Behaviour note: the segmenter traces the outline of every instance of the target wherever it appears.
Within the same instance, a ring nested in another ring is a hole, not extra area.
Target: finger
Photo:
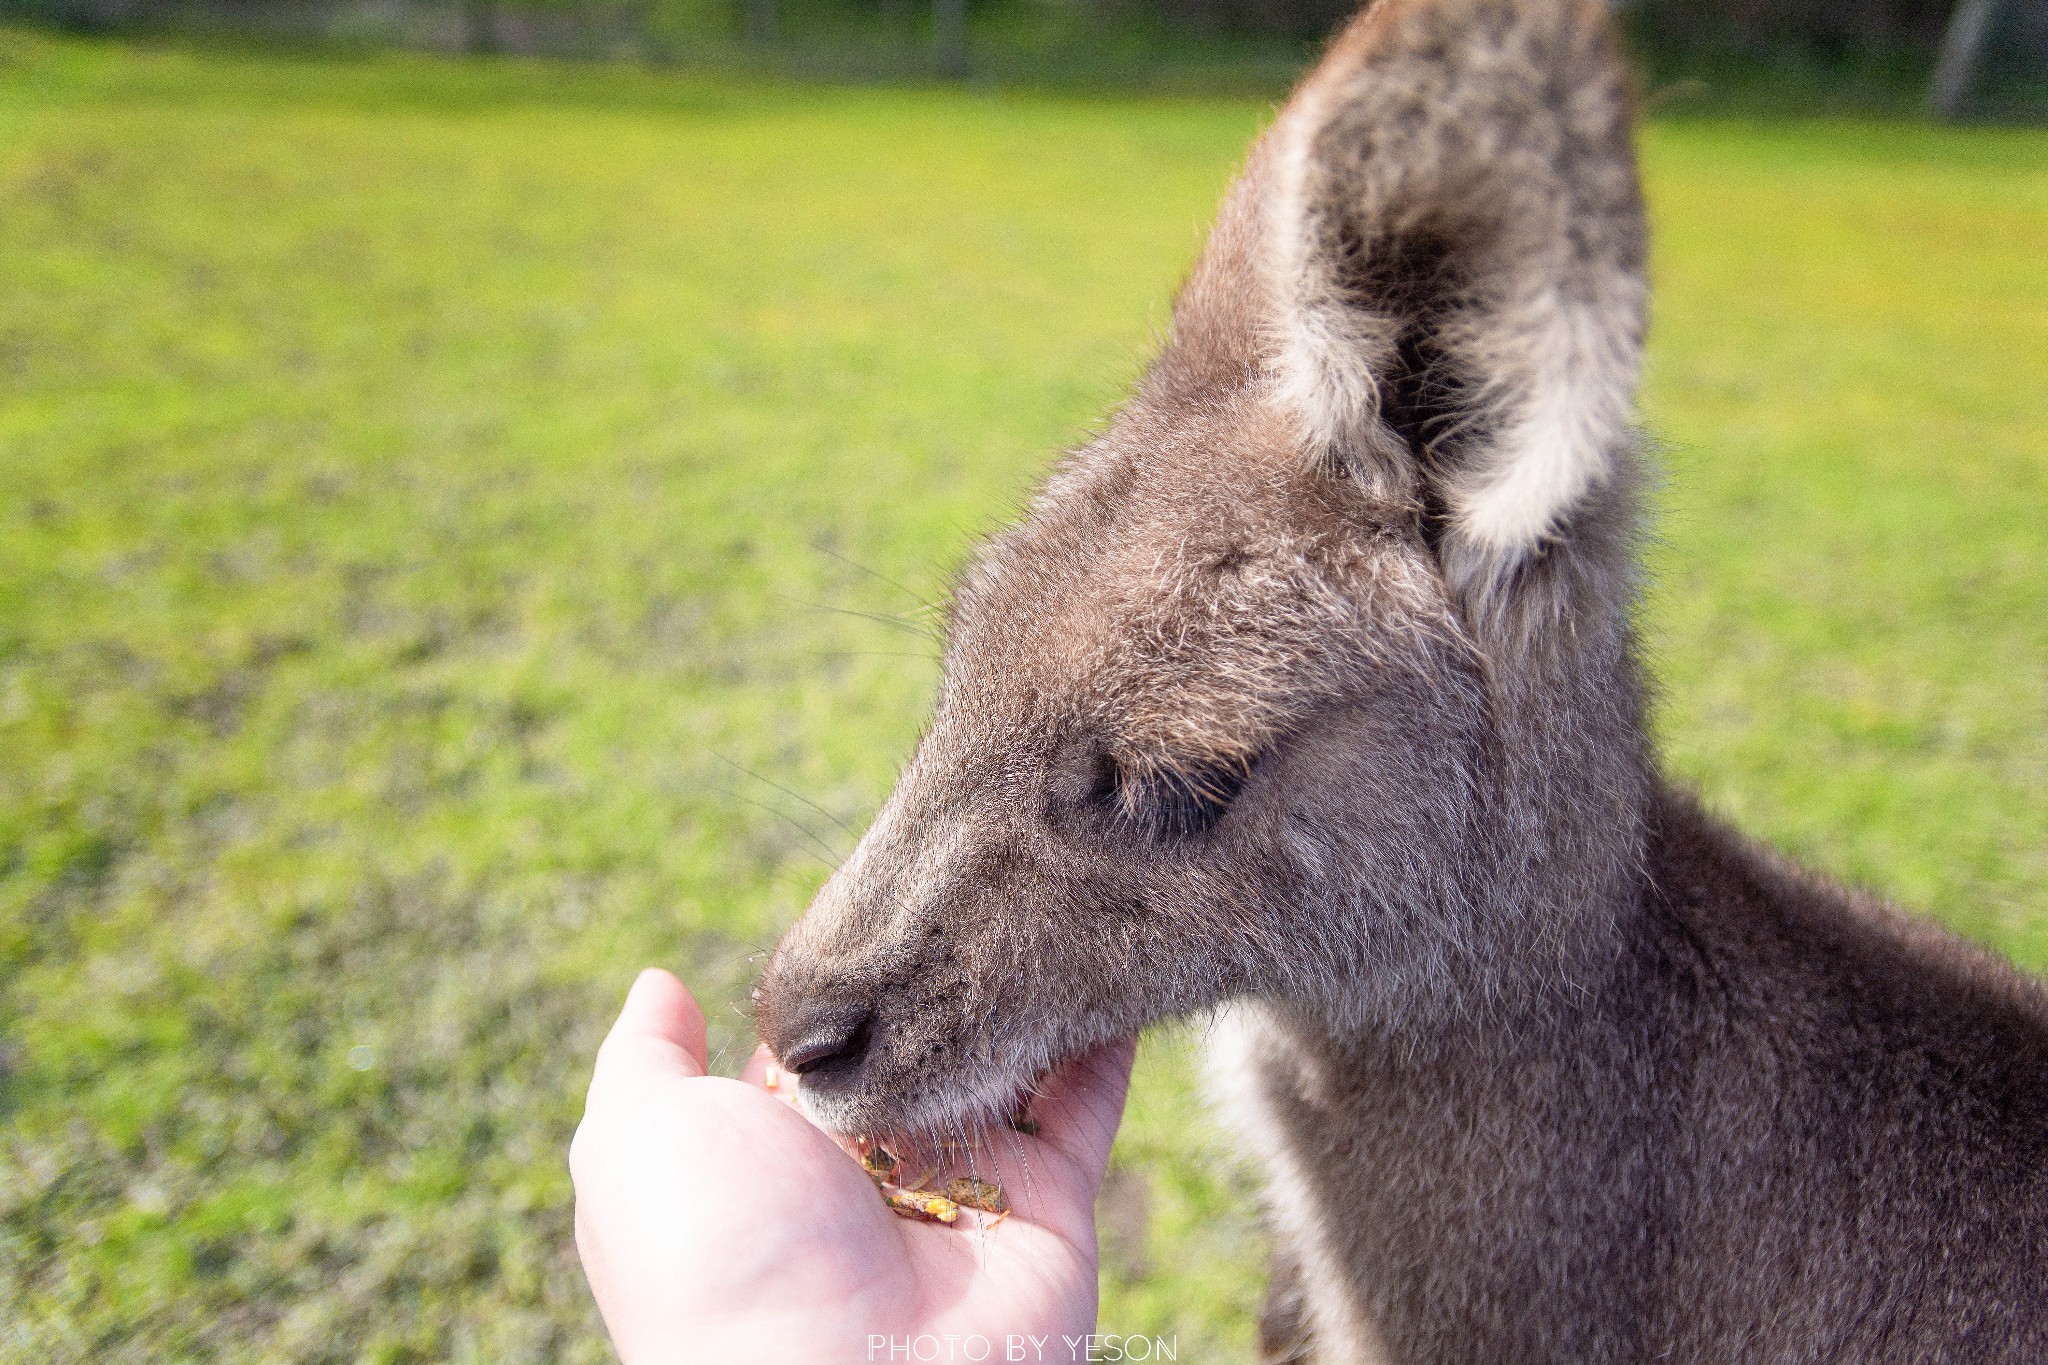
[[[765,1043],[760,1043],[742,1067],[738,1078],[750,1084],[770,1088],[767,1084],[771,1068],[780,1071],[770,1050]]]
[[[706,1025],[700,1008],[683,984],[668,971],[652,968],[642,971],[630,989],[618,1019],[598,1052],[590,1088],[590,1103],[595,1103],[602,1094],[638,1091],[651,1081],[666,1078],[692,1078],[706,1075]]]
[[[753,1052],[739,1074],[740,1080],[768,1091],[786,1102],[795,1103],[799,1082],[798,1076],[781,1066],[767,1044],[761,1043]]]
[[[1097,1047],[1066,1062],[1051,1075],[1029,1110],[1038,1125],[1038,1139],[1057,1149],[1073,1161],[1093,1187],[1101,1181],[1123,1113],[1136,1051],[1136,1038],[1125,1038]]]
[[[798,1101],[799,1077],[780,1066],[766,1043],[758,1046],[742,1069],[738,1079],[747,1084],[758,1087],[790,1108],[815,1126],[819,1126],[816,1120]]]

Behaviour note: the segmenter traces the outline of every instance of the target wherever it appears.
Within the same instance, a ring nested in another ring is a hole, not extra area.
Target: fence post
[[[748,42],[757,45],[766,45],[773,40],[775,28],[775,9],[774,0],[743,0],[745,31]]]
[[[1977,65],[1991,29],[1991,22],[1999,0],[1960,0],[1944,33],[1938,63],[1930,87],[1930,104],[1937,117],[1946,120],[1957,120],[1966,112],[1970,90]]]
[[[949,78],[964,78],[968,69],[965,0],[933,0],[933,39],[936,64],[940,74]]]
[[[496,14],[496,0],[462,0],[461,7],[464,24],[465,50],[473,54],[489,54],[498,50]]]

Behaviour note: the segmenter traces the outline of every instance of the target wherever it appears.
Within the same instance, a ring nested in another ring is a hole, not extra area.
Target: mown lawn
[[[0,1361],[595,1361],[606,1357],[570,1248],[565,1153],[591,1052],[636,966],[669,963],[714,999],[718,1046],[742,1054],[744,979],[890,783],[934,680],[927,606],[972,538],[1008,513],[1049,450],[1077,439],[1136,371],[1261,106],[768,86],[625,70],[208,56],[0,34]],[[1665,684],[1662,725],[1676,767],[1756,830],[2040,966],[2048,951],[2048,134],[1693,120],[1648,129],[1661,291],[1647,404],[1670,468],[1647,622]],[[1246,1181],[1194,1102],[1187,1040],[1151,1044],[1106,1210],[1105,1325],[1178,1335],[1185,1361],[1243,1356],[1260,1277]]]

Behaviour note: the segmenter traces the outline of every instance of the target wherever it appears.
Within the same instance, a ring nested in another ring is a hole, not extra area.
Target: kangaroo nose
[[[842,1007],[818,1018],[804,1021],[793,1032],[797,1039],[782,1055],[781,1062],[786,1069],[799,1075],[851,1070],[858,1065],[867,1050],[873,1015],[868,1009]]]

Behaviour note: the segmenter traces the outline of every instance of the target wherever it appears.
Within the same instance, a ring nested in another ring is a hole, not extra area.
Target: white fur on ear
[[[1619,297],[1594,306],[1567,301],[1546,289],[1518,325],[1506,328],[1522,355],[1497,358],[1506,374],[1520,374],[1527,393],[1503,404],[1505,421],[1498,437],[1475,455],[1474,465],[1453,478],[1447,497],[1452,525],[1470,545],[1506,556],[1533,549],[1554,533],[1576,504],[1609,477],[1628,438],[1640,358],[1629,334],[1616,332],[1615,319],[1641,316],[1646,291],[1639,280],[1619,275],[1604,284]]]
[[[1310,203],[1311,143],[1323,116],[1323,89],[1305,87],[1270,134],[1278,154],[1274,206],[1269,221],[1279,229],[1269,243],[1266,259],[1271,296],[1281,303],[1269,340],[1278,401],[1299,420],[1308,446],[1317,453],[1342,449],[1370,437],[1378,422],[1380,399],[1372,360],[1392,347],[1383,317],[1346,306],[1329,280],[1316,248],[1318,217]]]
[[[1267,351],[1276,400],[1294,416],[1313,455],[1339,454],[1354,473],[1395,493],[1432,481],[1455,545],[1502,571],[1543,544],[1627,461],[1647,293],[1625,81],[1596,6],[1490,6],[1474,3],[1375,7],[1345,33],[1269,132],[1271,183],[1263,261],[1272,312]],[[1435,406],[1429,430],[1447,437],[1423,462],[1410,459],[1402,433],[1383,422],[1383,383],[1419,383]],[[1430,371],[1397,380],[1420,338]]]

